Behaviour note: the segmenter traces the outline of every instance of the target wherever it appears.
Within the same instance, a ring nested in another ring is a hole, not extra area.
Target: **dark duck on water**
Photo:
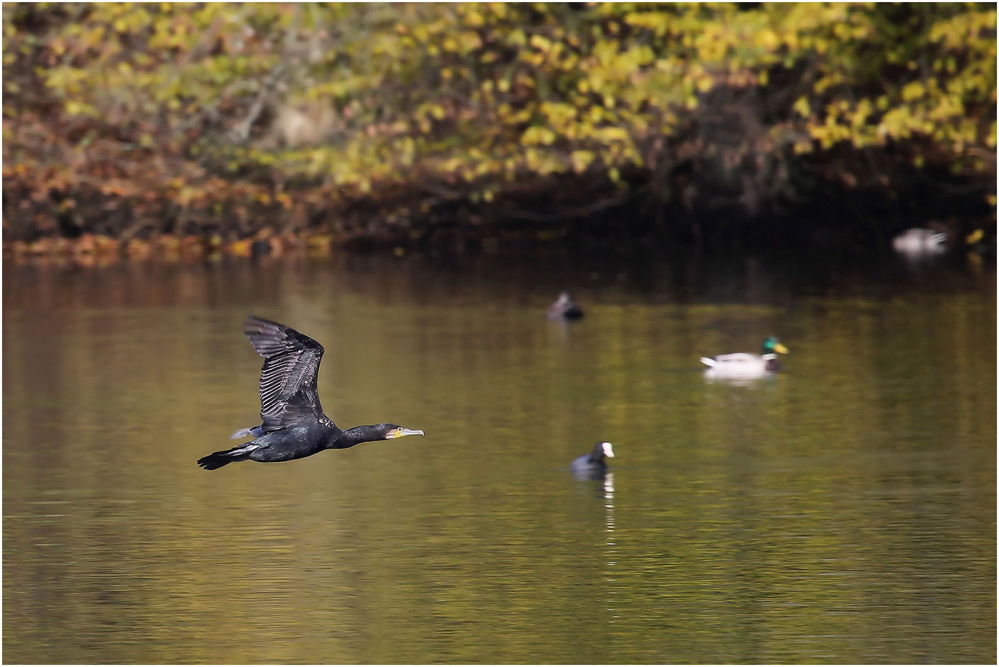
[[[249,315],[243,331],[264,362],[260,378],[261,424],[248,429],[242,429],[233,434],[233,438],[253,436],[253,440],[228,450],[213,453],[198,460],[198,465],[211,471],[236,461],[278,462],[303,458],[327,449],[345,449],[364,442],[392,439],[410,435],[424,435],[424,431],[405,428],[392,424],[364,425],[341,431],[324,413],[319,400],[317,388],[318,372],[324,349],[318,342],[284,325]]]
[[[576,320],[582,318],[584,313],[578,303],[574,301],[568,292],[562,292],[557,300],[551,305],[546,313],[546,317],[551,320]]]
[[[573,475],[581,479],[602,479],[607,469],[606,458],[613,458],[614,454],[612,446],[610,442],[603,441],[597,443],[590,454],[581,456],[572,461],[569,468]]]

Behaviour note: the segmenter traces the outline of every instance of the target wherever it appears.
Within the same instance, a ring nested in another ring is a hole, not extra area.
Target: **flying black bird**
[[[233,434],[233,438],[253,436],[253,440],[228,450],[213,453],[198,460],[198,465],[208,470],[213,470],[237,461],[279,462],[303,458],[327,449],[345,449],[364,442],[392,439],[410,435],[424,435],[424,431],[404,428],[394,424],[364,425],[341,431],[324,413],[319,400],[317,388],[317,375],[324,349],[318,342],[284,325],[250,315],[244,326],[244,333],[264,361],[260,378],[261,424],[248,429],[242,429]]]

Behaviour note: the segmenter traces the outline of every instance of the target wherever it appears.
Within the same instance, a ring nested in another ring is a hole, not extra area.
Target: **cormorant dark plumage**
[[[341,430],[324,413],[318,397],[317,376],[324,349],[318,342],[284,325],[250,315],[244,326],[244,333],[264,361],[260,377],[261,425],[234,432],[233,438],[253,436],[253,440],[228,450],[213,453],[198,460],[198,465],[211,471],[233,462],[247,460],[262,462],[288,461],[310,456],[326,449],[343,449],[365,442],[392,439],[409,435],[424,435],[424,431],[404,428],[393,424],[366,425]]]
[[[572,298],[568,292],[562,292],[557,300],[551,305],[546,314],[547,319],[557,320],[559,319],[570,320],[574,320],[582,318],[584,314],[582,308]]]
[[[612,446],[610,442],[603,441],[597,443],[590,454],[581,456],[572,461],[570,465],[570,471],[577,477],[583,479],[599,479],[603,477],[607,469],[607,465],[605,459],[614,457]]]

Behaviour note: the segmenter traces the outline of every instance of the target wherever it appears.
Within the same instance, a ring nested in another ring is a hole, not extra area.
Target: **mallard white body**
[[[710,368],[705,370],[705,374],[709,376],[740,377],[760,377],[776,371],[779,366],[776,354],[770,353],[762,355],[756,355],[748,353],[733,353],[708,357],[700,357],[700,361]]]
[[[705,376],[712,377],[747,378],[760,377],[776,372],[780,367],[777,357],[777,353],[787,354],[789,350],[774,337],[768,337],[762,344],[762,354],[758,355],[747,353],[735,353],[718,355],[713,357],[701,357],[700,362],[709,367],[705,370]]]

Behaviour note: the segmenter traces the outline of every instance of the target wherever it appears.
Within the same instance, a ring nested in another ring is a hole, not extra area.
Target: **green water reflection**
[[[977,276],[961,268],[853,270],[830,280],[783,263],[670,265],[581,267],[553,259],[509,263],[485,259],[450,267],[418,260],[352,259],[210,266],[131,265],[79,271],[4,265],[3,400],[3,650],[7,662],[429,663],[894,662],[995,662],[996,651],[996,299],[994,271]],[[198,457],[228,445],[231,430],[254,423],[259,359],[238,332],[246,311],[288,322],[327,347],[319,384],[325,409],[341,426],[389,421],[427,430],[427,437],[377,443],[285,464],[238,464],[208,474],[193,464]],[[746,386],[706,382],[697,367],[698,355],[754,348],[772,332],[790,346],[786,374]],[[616,446],[610,479],[577,483],[565,466],[602,438]],[[576,289],[588,316],[573,327],[554,326],[539,316],[562,287]]]

